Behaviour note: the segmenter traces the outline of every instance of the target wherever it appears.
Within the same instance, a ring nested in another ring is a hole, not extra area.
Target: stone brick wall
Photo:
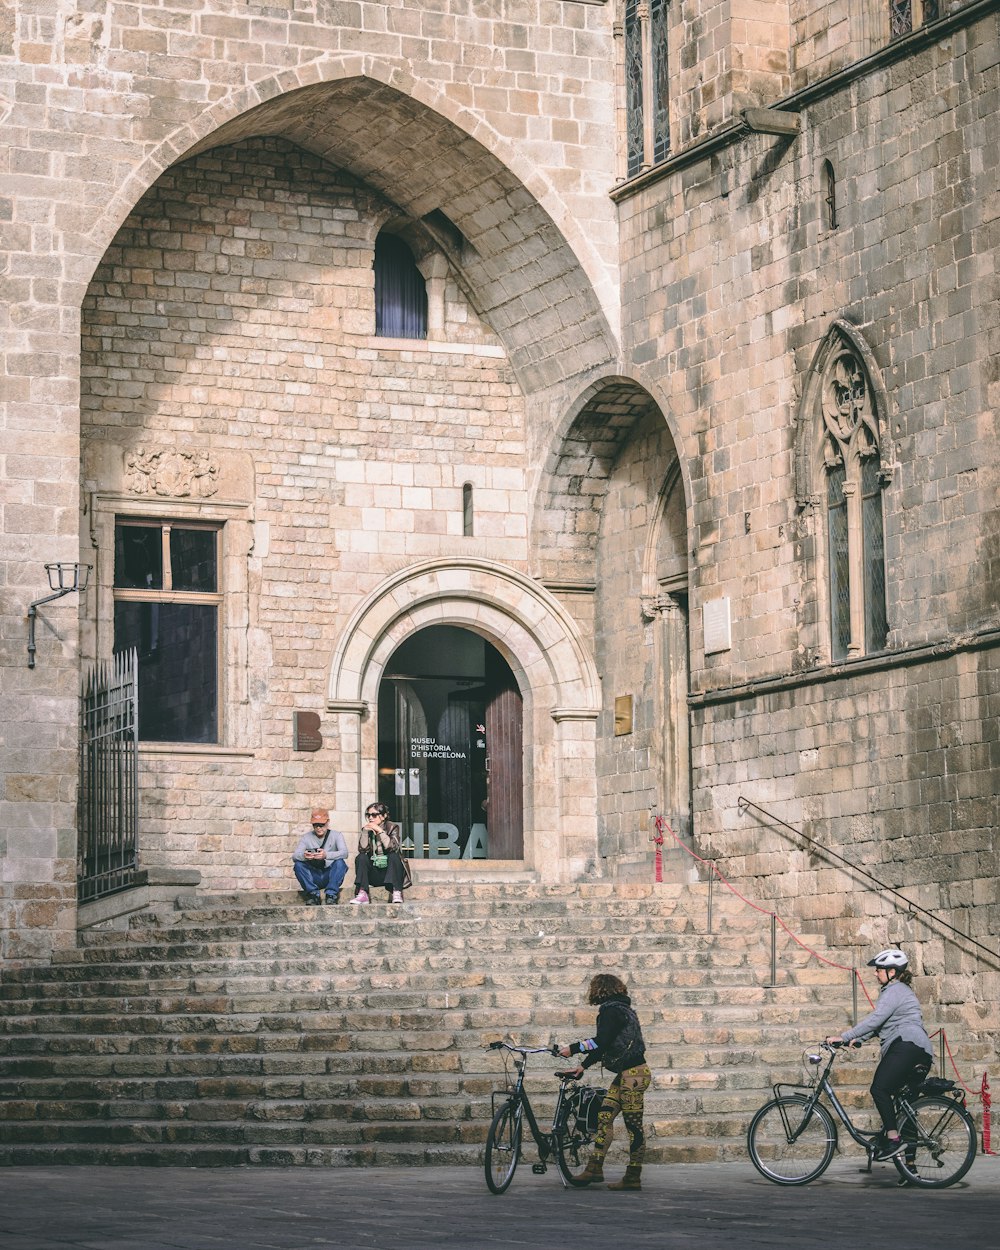
[[[804,109],[799,140],[751,136],[712,160],[689,166],[622,201],[629,352],[647,362],[640,376],[680,431],[677,451],[692,473],[692,660],[695,820],[699,846],[718,856],[722,870],[803,924],[822,924],[834,940],[855,949],[903,939],[919,946],[919,959],[957,1000],[996,1002],[997,976],[956,947],[764,823],[753,824],[736,809],[741,794],[806,830],[990,944],[996,925],[998,762],[996,751],[996,438],[996,261],[998,242],[996,139],[988,121],[998,107],[1000,45],[995,14],[947,41],[857,80]],[[815,558],[818,519],[796,505],[792,463],[803,391],[818,344],[836,316],[847,318],[870,345],[887,395],[890,478],[884,492],[891,649],[901,654],[832,682],[781,683],[827,629]],[[724,594],[733,604],[732,649],[705,656],[700,605]],[[839,228],[823,228],[822,161],[835,166]],[[950,649],[985,631],[977,649],[937,660],[914,649],[926,643]]]
[[[326,718],[327,746],[313,756],[291,753],[292,710],[325,710],[326,678],[335,643],[362,596],[396,568],[428,556],[487,554],[517,567],[527,559],[524,405],[499,342],[452,285],[441,342],[375,339],[372,261],[375,235],[391,208],[324,163],[279,139],[249,140],[195,157],[166,174],[129,216],[96,272],[83,306],[83,462],[99,475],[110,449],[163,448],[251,458],[254,473],[237,484],[224,470],[209,507],[242,492],[257,536],[245,575],[249,646],[226,673],[227,705],[221,750],[144,750],[142,849],[145,863],[198,867],[210,890],[287,884],[290,831],[315,801],[327,802],[347,829],[357,823],[357,812],[338,810],[334,788],[343,764],[333,720]],[[102,548],[84,552],[99,568],[101,622],[96,645],[101,654],[111,645],[112,553],[107,525]],[[462,537],[462,485],[474,483],[475,538]],[[130,512],[155,516],[162,501],[155,493],[130,500]],[[239,572],[231,524],[226,534],[229,597]],[[108,473],[87,487],[120,498]],[[203,515],[197,500],[190,500],[191,520]]]

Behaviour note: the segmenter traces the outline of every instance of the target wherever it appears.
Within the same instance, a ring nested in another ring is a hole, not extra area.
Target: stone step
[[[341,1147],[308,1143],[291,1146],[208,1144],[178,1144],[170,1142],[69,1144],[57,1143],[0,1145],[0,1166],[72,1166],[76,1165],[190,1167],[358,1167],[482,1167],[484,1149],[481,1143],[444,1144],[419,1142],[364,1143]],[[742,1137],[711,1138],[700,1135],[684,1139],[651,1139],[646,1150],[646,1164],[703,1163],[746,1160],[746,1149]],[[609,1156],[608,1170],[622,1171],[625,1158]],[[523,1168],[536,1161],[533,1144],[525,1149]],[[556,1167],[550,1163],[550,1176],[557,1177]]]
[[[704,933],[707,897],[696,889],[647,885],[547,887],[521,879],[511,884],[433,882],[420,900],[398,907],[305,909],[291,891],[256,900],[250,909],[227,897],[143,918],[126,931],[94,931],[51,967],[15,970],[0,981],[0,1162],[321,1165],[479,1163],[495,1092],[506,1084],[504,1059],[483,1045],[506,1034],[529,1046],[586,1035],[594,1012],[582,1002],[591,971],[625,968],[636,990],[655,1080],[647,1097],[651,1160],[743,1158],[745,1123],[776,1081],[803,1081],[802,1050],[849,1017],[851,980],[779,933],[777,985],[771,987],[767,917],[727,902],[713,910],[713,933]],[[554,1105],[553,1059],[541,1056],[529,1063],[528,1087],[543,1117]],[[871,1063],[847,1068],[838,1087],[849,1106],[864,1102]]]

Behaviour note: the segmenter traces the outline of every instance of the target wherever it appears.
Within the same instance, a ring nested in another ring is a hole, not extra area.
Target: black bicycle
[[[598,1113],[607,1090],[580,1084],[575,1072],[559,1071],[554,1073],[560,1082],[551,1128],[547,1133],[540,1128],[524,1086],[528,1054],[559,1054],[556,1047],[517,1047],[502,1041],[489,1043],[488,1049],[510,1052],[517,1075],[512,1085],[508,1077],[507,1088],[493,1094],[493,1117],[486,1139],[485,1174],[488,1187],[495,1194],[503,1194],[510,1185],[520,1159],[525,1119],[538,1149],[538,1162],[531,1165],[534,1174],[545,1174],[549,1160],[555,1159],[565,1187],[587,1184],[581,1178],[593,1150]]]
[[[834,1091],[829,1078],[839,1048],[823,1042],[821,1049],[830,1055],[824,1069],[810,1085],[777,1084],[773,1087],[774,1099],[760,1108],[752,1119],[746,1137],[752,1164],[767,1179],[781,1185],[803,1185],[820,1177],[828,1167],[838,1147],[837,1125],[820,1098],[825,1095],[853,1140],[866,1150],[869,1172],[874,1161],[876,1133],[857,1129]],[[977,1151],[976,1127],[955,1081],[929,1077],[916,1088],[907,1088],[896,1096],[897,1116],[905,1151],[891,1159],[901,1177],[900,1183],[930,1188],[942,1188],[956,1183],[969,1171]],[[818,1068],[824,1062],[822,1054],[810,1054],[807,1061]]]

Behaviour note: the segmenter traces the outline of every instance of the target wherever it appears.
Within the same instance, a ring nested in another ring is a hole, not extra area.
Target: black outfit
[[[870,1089],[871,1097],[885,1127],[893,1129],[897,1126],[893,1101],[894,1096],[910,1084],[918,1084],[928,1075],[933,1059],[921,1046],[913,1042],[897,1038],[890,1045],[882,1057],[873,1077]]]
[[[372,886],[385,888],[389,893],[400,892],[411,884],[409,870],[400,853],[400,826],[388,821],[384,828],[390,839],[389,849],[385,850],[375,846],[374,839],[364,830],[359,839],[359,852],[355,859],[355,894],[362,891],[370,896]],[[387,863],[384,868],[376,867],[372,860],[375,852],[386,855]]]
[[[607,999],[599,1006],[595,1034],[593,1038],[571,1043],[569,1047],[571,1054],[583,1054],[582,1066],[586,1068],[599,1063],[612,1072],[619,1073],[645,1063],[645,1047],[640,1025],[629,996],[625,995]]]

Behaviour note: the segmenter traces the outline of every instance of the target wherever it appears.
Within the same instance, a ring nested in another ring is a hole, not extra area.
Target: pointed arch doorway
[[[402,826],[405,848],[414,858],[523,860],[523,710],[521,693],[509,664],[495,647],[473,631],[450,625],[433,625],[417,631],[394,651],[383,673],[378,693],[378,760],[379,796]]]

